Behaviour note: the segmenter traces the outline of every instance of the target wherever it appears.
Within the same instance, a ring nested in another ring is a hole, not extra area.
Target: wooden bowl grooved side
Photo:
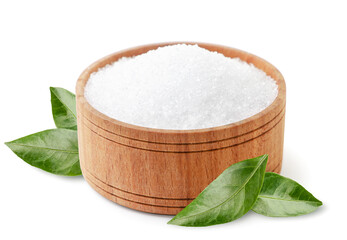
[[[82,122],[90,129],[94,129],[94,131],[99,130],[108,134],[114,135],[118,137],[118,138],[122,138],[139,142],[143,142],[147,144],[164,145],[199,145],[203,144],[220,142],[225,141],[243,136],[251,133],[261,129],[267,125],[275,121],[279,118],[281,118],[284,116],[285,106],[283,106],[283,107],[277,115],[272,119],[265,123],[261,126],[239,135],[232,136],[228,138],[220,139],[212,141],[204,142],[179,143],[179,142],[175,143],[159,142],[147,141],[139,139],[129,137],[121,135],[99,126],[91,120],[89,119],[85,116],[81,114],[80,117],[84,120],[86,120]]]
[[[264,124],[262,128],[258,128],[255,130],[251,131],[246,134],[242,134],[222,141],[217,141],[204,143],[176,144],[171,143],[169,144],[162,143],[160,144],[151,142],[147,142],[126,138],[105,130],[101,128],[87,120],[86,121],[82,120],[82,122],[85,126],[87,128],[94,133],[114,143],[127,147],[149,151],[172,153],[190,153],[199,152],[214,151],[236,146],[244,143],[250,141],[252,141],[266,133],[279,124],[285,115],[285,109],[284,107],[280,114],[275,117],[271,122]],[[84,117],[80,117],[81,119],[85,119]]]
[[[127,196],[126,198],[131,200],[132,198],[137,199],[135,198],[139,198],[142,200],[138,202],[142,203],[144,198],[146,202],[149,198],[157,202],[158,201],[163,200],[166,204],[162,206],[167,206],[167,201],[179,201],[184,201],[185,203],[194,199],[195,198],[167,198],[155,196],[141,195],[143,194],[134,193],[124,190],[109,184],[95,176],[91,173],[88,169],[84,168],[84,177],[91,181],[95,185],[97,186],[106,192],[119,193],[116,195],[120,196],[124,196],[123,197]],[[281,163],[280,163],[272,169],[269,169],[269,171],[274,172],[280,171],[279,170],[281,166]],[[105,189],[109,189],[110,190],[105,190]]]
[[[123,198],[117,196],[111,193],[104,190],[96,185],[88,179],[85,180],[94,188],[95,192],[96,191],[103,196],[108,199],[120,205],[136,210],[144,212],[161,214],[170,215],[175,215],[183,209],[185,207],[164,206],[160,206],[148,204],[141,203]],[[187,205],[190,203],[186,204]]]
[[[147,196],[143,196],[120,191],[116,189],[110,187],[94,180],[87,175],[86,178],[89,182],[91,182],[101,190],[109,194],[122,199],[140,204],[155,206],[162,207],[176,207],[183,208],[193,200],[193,198],[179,199],[168,199],[158,198]]]
[[[101,185],[103,185],[106,187],[111,187],[109,188],[116,190],[114,191],[119,191],[125,194],[129,194],[141,197],[157,199],[168,200],[192,200],[195,198],[168,198],[153,196],[144,195],[136,193],[128,192],[130,191],[123,190],[107,183],[91,173],[88,169],[85,168],[85,175],[90,179],[97,185],[103,186]],[[98,184],[95,183],[97,182]]]
[[[155,143],[143,143],[143,141],[139,141],[143,147],[139,147],[136,141],[135,142],[127,141],[126,143],[119,141],[120,139],[115,140],[113,135],[119,137],[118,135],[107,132],[99,128],[95,125],[89,125],[82,120],[84,125],[91,131],[96,134],[103,138],[104,138],[113,143],[132,148],[137,149],[148,151],[160,152],[171,153],[189,153],[200,152],[215,151],[236,146],[256,139],[264,134],[268,132],[279,124],[284,117],[285,113],[284,109],[278,116],[276,120],[268,123],[263,126],[272,123],[269,128],[263,127],[256,130],[261,130],[258,134],[255,130],[249,133],[255,133],[254,136],[246,136],[246,133],[236,137],[227,139],[228,141],[221,143],[223,141],[219,141],[218,146],[219,147],[213,148],[210,147],[215,147],[215,145],[210,146],[210,144],[208,145],[199,143],[197,144],[201,146],[194,146],[195,144],[167,144],[158,145]],[[233,140],[234,144],[229,142]],[[239,137],[245,137],[243,138],[237,138]],[[174,148],[176,150],[170,150]],[[211,143],[216,143],[215,141]],[[174,145],[176,146],[169,146]]]
[[[131,195],[131,193],[128,195],[124,193],[129,193],[123,191],[123,195],[116,192],[119,190],[111,186],[111,190],[101,184],[95,183],[98,181],[93,180],[93,176],[89,177],[89,173],[85,173],[84,176],[86,180],[90,185],[94,187],[94,189],[102,195],[111,200],[123,206],[132,208],[138,210],[153,213],[163,214],[170,215],[175,215],[179,212],[184,209],[184,207],[190,203],[194,198],[178,199],[165,199],[148,196],[144,196],[135,194]],[[277,166],[277,169],[274,169],[274,172],[278,171],[279,166]],[[109,184],[103,183],[107,186]],[[159,201],[163,199],[165,201]],[[116,189],[116,191],[112,190]]]

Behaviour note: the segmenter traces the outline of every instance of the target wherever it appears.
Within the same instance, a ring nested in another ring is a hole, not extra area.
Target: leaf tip
[[[169,221],[166,223],[169,225],[184,226],[186,226],[184,224],[180,223],[179,218],[177,218],[177,215],[175,216]]]
[[[265,154],[260,157],[267,159],[265,160],[267,160],[269,156],[268,154]]]
[[[173,217],[170,221],[167,222],[167,224],[172,225],[176,225],[175,222],[175,218],[177,217]]]
[[[323,202],[317,199],[318,200],[317,204],[318,202],[318,207],[322,206],[323,204]]]
[[[54,87],[50,86],[50,89],[49,87],[51,95],[57,95],[57,93],[59,90],[59,88],[58,87]]]
[[[260,160],[259,161],[263,164],[265,163],[266,166],[267,164],[269,155],[268,157],[268,154],[263,154],[265,155],[262,155],[256,158]]]
[[[5,145],[11,149],[11,145],[12,147],[13,145],[14,144],[16,140],[12,140],[14,141],[4,142]]]

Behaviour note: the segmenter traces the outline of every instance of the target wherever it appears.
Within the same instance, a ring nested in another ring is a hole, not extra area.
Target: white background
[[[94,1],[0,1],[0,102],[1,106],[0,143],[0,239],[114,239],[122,237],[128,239],[142,238],[147,239],[230,239],[255,237],[259,239],[299,239],[319,237],[334,239],[346,239],[347,159],[346,155],[347,143],[347,73],[347,39],[346,35],[347,15],[343,1],[238,1],[147,1]],[[113,52],[138,45],[164,41],[195,41],[215,43],[238,48],[255,54],[269,61],[281,71],[287,82],[287,105],[284,156],[282,174],[298,181],[325,204],[313,214],[291,218],[269,218],[250,212],[240,219],[227,224],[203,228],[186,228],[165,224],[172,217],[142,213],[122,207],[101,197],[80,177],[67,177],[55,176],[30,166],[14,155],[3,143],[35,132],[55,127],[51,115],[49,86],[59,86],[73,91],[79,74],[92,62]]]

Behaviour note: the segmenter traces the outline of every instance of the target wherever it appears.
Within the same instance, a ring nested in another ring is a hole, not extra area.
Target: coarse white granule
[[[219,53],[209,51],[196,45],[178,44],[159,48],[131,58],[122,58],[115,62],[100,69],[91,75],[85,87],[85,98],[97,110],[110,117],[127,123],[150,128],[183,130],[192,129],[199,129],[220,126],[236,122],[245,119],[262,111],[272,103],[278,94],[278,87],[275,81],[263,71],[237,58],[229,58]]]

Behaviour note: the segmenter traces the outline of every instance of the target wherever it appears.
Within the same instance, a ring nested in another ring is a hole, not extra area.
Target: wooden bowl
[[[101,59],[89,66],[80,76],[76,85],[79,153],[83,176],[92,187],[103,196],[121,205],[134,209],[146,212],[164,214],[176,214],[194,199],[206,186],[231,165],[239,161],[265,154],[269,155],[267,171],[280,172],[282,163],[286,88],[283,76],[274,66],[257,56],[229,47],[203,43],[186,43],[197,44],[203,48],[221,53],[228,57],[235,57],[252,64],[265,72],[278,83],[278,96],[272,104],[260,113],[239,122],[217,127],[194,130],[166,130],[149,128],[132,125],[111,118],[99,112],[88,103],[84,96],[84,89],[90,74],[122,57],[132,57],[159,47],[178,43],[161,43],[136,47],[115,53]]]

